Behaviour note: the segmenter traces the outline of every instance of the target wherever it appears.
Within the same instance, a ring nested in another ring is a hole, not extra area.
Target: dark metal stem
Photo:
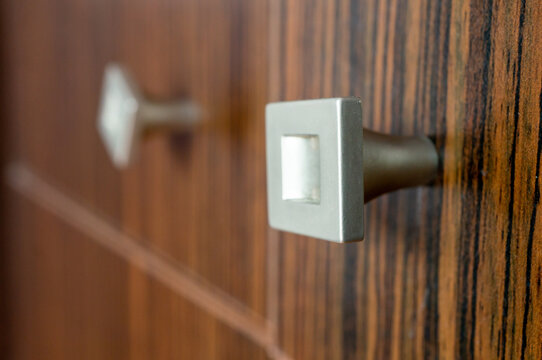
[[[403,136],[385,135],[364,129],[363,141],[364,145],[363,153],[364,191],[364,201],[368,202],[380,195],[403,188],[424,185],[429,183],[437,178],[439,159],[437,151],[432,141],[427,136]]]

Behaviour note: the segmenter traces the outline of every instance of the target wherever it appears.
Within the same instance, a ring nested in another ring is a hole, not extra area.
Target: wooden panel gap
[[[238,331],[257,344],[265,348],[271,358],[287,359],[286,355],[276,346],[275,327],[259,315],[236,299],[225,293],[191,271],[184,269],[182,265],[155,253],[111,225],[89,210],[43,180],[27,166],[21,163],[14,163],[5,168],[5,177],[8,187],[32,201],[68,224],[72,226],[113,253],[139,268],[150,276],[159,281],[183,298],[195,304],[232,328]]]

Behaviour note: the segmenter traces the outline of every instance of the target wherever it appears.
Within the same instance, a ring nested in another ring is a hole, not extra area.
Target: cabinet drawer
[[[263,315],[265,307],[265,239],[266,235],[265,194],[264,115],[266,88],[267,36],[267,6],[265,1],[234,2],[223,0],[156,2],[91,1],[66,2],[57,0],[29,5],[24,2],[10,2],[5,6],[7,23],[6,91],[10,96],[7,112],[16,128],[16,156],[47,181],[138,241],[145,242],[155,251],[182,264]],[[202,125],[191,134],[155,136],[142,143],[138,160],[126,171],[118,171],[112,166],[95,127],[104,66],[111,61],[120,62],[130,70],[147,97],[162,100],[188,98],[198,103],[205,113]]]

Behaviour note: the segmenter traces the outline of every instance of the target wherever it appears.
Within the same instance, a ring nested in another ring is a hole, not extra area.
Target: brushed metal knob
[[[273,228],[336,242],[348,242],[362,240],[364,236],[363,208],[365,203],[382,194],[402,188],[422,185],[432,182],[437,176],[439,165],[439,156],[433,143],[427,136],[396,136],[380,134],[363,128],[361,101],[357,98],[323,99],[273,103],[266,106],[266,140],[267,162],[268,206],[269,223]]]
[[[98,117],[98,130],[114,165],[119,168],[125,168],[132,162],[137,152],[140,138],[151,130],[187,131],[200,120],[200,110],[194,103],[187,101],[168,103],[161,103],[149,101],[143,97],[138,87],[129,74],[123,67],[117,64],[109,64],[105,70],[100,109]]]

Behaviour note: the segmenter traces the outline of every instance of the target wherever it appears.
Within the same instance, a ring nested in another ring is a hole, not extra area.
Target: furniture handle
[[[179,131],[187,131],[200,121],[200,110],[195,104],[189,101],[183,101],[168,103],[153,102],[143,97],[138,87],[128,72],[121,66],[117,64],[109,64],[105,70],[100,109],[98,119],[98,130],[114,165],[119,168],[125,168],[132,162],[137,151],[140,139],[145,133],[156,130]]]
[[[363,212],[364,203],[382,194],[402,188],[422,185],[432,182],[437,176],[439,165],[439,156],[433,143],[427,136],[398,136],[386,135],[363,129],[361,101],[357,98],[336,98],[274,103],[266,106],[266,133],[268,204],[269,223],[273,228],[337,242],[346,242],[362,240],[364,235]]]

